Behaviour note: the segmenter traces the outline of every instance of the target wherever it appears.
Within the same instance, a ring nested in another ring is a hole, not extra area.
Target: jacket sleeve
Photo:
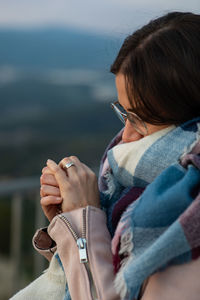
[[[57,248],[56,243],[52,240],[47,231],[47,227],[43,228],[41,228],[37,230],[33,237],[32,242],[34,249],[40,253],[42,255],[49,261],[50,261]]]
[[[111,246],[111,238],[106,225],[106,215],[102,210],[92,206],[86,206],[88,207],[78,209],[58,215],[52,220],[48,228],[48,233],[51,238],[57,244],[57,251],[62,262],[72,300],[94,300],[118,300],[121,298],[116,294],[114,286],[114,277],[112,261]],[[87,256],[89,262],[81,263],[80,260],[81,249],[78,248],[76,239],[82,236],[84,230],[86,234]],[[76,233],[76,237],[73,236],[72,231]],[[85,214],[85,225],[84,222],[84,212]],[[71,226],[72,232],[70,229]]]

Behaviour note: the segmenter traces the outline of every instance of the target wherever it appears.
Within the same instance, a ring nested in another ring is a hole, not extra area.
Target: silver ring
[[[70,162],[66,164],[65,163],[64,168],[66,168],[67,169],[71,167],[71,166],[75,166],[76,165],[72,162]]]

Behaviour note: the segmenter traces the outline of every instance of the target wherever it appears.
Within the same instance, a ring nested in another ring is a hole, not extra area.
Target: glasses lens
[[[136,115],[134,113],[128,112],[127,115],[128,120],[129,120],[134,127],[140,134],[145,135],[147,133],[147,129],[145,123]]]
[[[121,112],[121,110],[113,103],[111,103],[111,107],[112,107],[117,116],[123,124],[125,124],[127,117],[127,115],[125,113]]]
[[[120,120],[121,120],[124,125],[125,125],[127,118],[129,121],[133,126],[137,132],[143,135],[146,135],[147,133],[147,129],[146,125],[135,113],[131,112],[126,112],[122,106],[117,102],[113,103],[111,103],[111,106]],[[120,108],[118,106],[119,104]]]

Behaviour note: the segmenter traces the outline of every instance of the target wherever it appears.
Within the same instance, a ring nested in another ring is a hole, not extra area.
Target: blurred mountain
[[[107,143],[120,128],[120,124],[110,108],[108,101],[115,99],[116,95],[113,75],[109,73],[109,68],[117,53],[120,43],[118,39],[112,37],[96,36],[92,34],[71,29],[58,29],[16,30],[0,30],[0,162],[0,178],[20,177],[40,174],[41,170],[48,157],[58,161],[66,155],[76,155],[87,164],[96,168]]]
[[[48,28],[46,29],[18,30],[0,29],[0,65],[9,65],[28,68],[71,68],[86,69],[109,70],[109,67],[118,51],[120,42],[116,37],[97,35],[73,29],[63,29],[59,28],[55,29]]]
[[[3,93],[6,85],[9,85],[9,88],[26,91],[29,87],[31,93],[30,97],[34,97],[38,90],[43,90],[48,89],[63,90],[63,86],[68,87],[68,91],[72,90],[76,86],[89,86],[92,90],[93,98],[97,100],[109,99],[114,92],[114,76],[109,73],[109,69],[117,53],[121,41],[115,37],[111,37],[93,34],[73,29],[49,29],[30,29],[28,30],[0,29],[0,87]],[[7,95],[3,95],[0,99],[2,108],[3,103],[11,100]],[[15,93],[15,100],[19,101],[20,93]],[[68,96],[68,104],[74,103]],[[41,101],[40,97],[33,101]],[[56,93],[52,92],[52,96]]]

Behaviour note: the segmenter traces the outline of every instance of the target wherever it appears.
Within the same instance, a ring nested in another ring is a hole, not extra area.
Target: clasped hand
[[[41,198],[40,202],[44,213],[50,222],[58,212],[65,212],[89,205],[93,206],[100,207],[99,193],[98,189],[97,178],[94,172],[88,167],[84,164],[75,156],[66,157],[57,164],[52,160],[47,160],[47,166],[42,169],[42,174],[40,178],[41,186],[40,192]],[[67,169],[62,168],[71,161],[74,165]]]

